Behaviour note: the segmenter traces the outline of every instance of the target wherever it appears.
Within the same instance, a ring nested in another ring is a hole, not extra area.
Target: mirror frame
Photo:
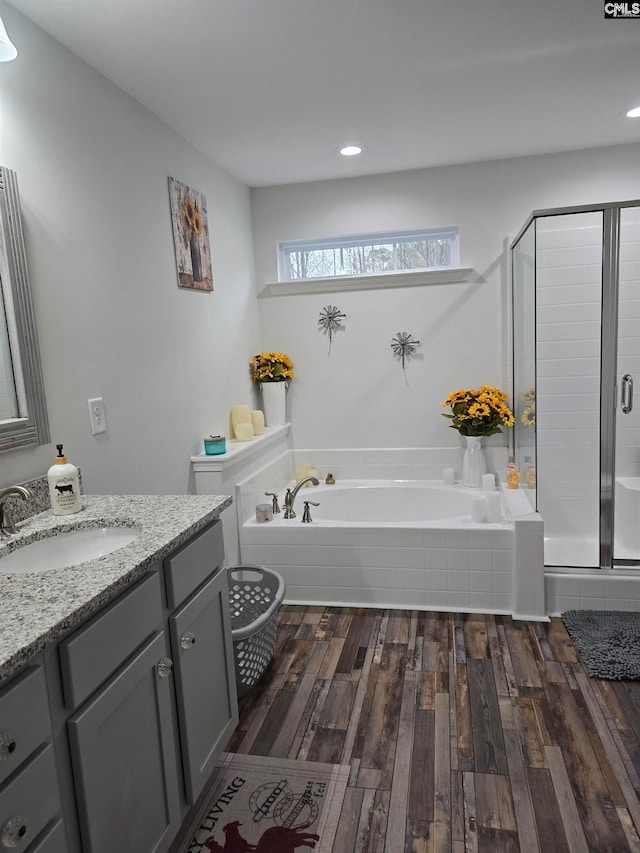
[[[14,378],[18,402],[18,417],[0,421],[0,453],[50,443],[50,437],[43,378],[36,325],[27,266],[21,210],[16,173],[0,165],[0,282],[8,330]]]

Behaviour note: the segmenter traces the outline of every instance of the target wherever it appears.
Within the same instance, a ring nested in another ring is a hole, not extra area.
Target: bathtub
[[[299,491],[295,501],[297,515],[301,515],[305,500],[319,502],[319,506],[310,508],[314,522],[329,522],[337,527],[351,524],[438,525],[445,526],[468,523],[473,498],[478,495],[478,490],[446,485],[436,482],[381,481],[349,481],[329,486],[304,487]],[[284,492],[280,497],[284,506]]]
[[[259,523],[252,514],[239,528],[241,563],[265,565],[283,574],[287,587],[286,600],[292,603],[398,607],[418,609],[513,613],[514,524],[506,518],[494,524],[472,522],[470,516],[471,501],[483,492],[458,485],[448,486],[439,481],[343,480],[333,485],[302,488],[295,499],[296,519],[285,520],[282,513],[271,522]],[[301,524],[305,500],[320,503],[310,507],[313,523]],[[283,508],[284,492],[278,497]]]

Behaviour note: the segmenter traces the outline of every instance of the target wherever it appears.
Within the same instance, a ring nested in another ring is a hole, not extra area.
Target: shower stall
[[[513,359],[514,449],[521,487],[544,520],[544,563],[548,567],[621,569],[640,566],[640,397],[634,407],[633,382],[640,374],[640,201],[535,211],[511,245],[513,332]]]

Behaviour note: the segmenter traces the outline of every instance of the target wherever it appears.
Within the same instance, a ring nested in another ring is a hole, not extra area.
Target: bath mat
[[[640,680],[640,613],[630,612],[587,610],[573,610],[562,613],[562,618],[568,631],[578,650],[590,676],[610,680]]]
[[[293,853],[297,849],[302,853],[305,849],[320,853],[331,853],[349,774],[349,766],[299,761],[240,754],[224,754],[214,783],[192,840],[184,849],[184,853],[248,853]]]

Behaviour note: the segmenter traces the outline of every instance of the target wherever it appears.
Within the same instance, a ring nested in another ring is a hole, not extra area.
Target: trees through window
[[[459,249],[458,228],[452,228],[404,233],[388,233],[327,240],[284,242],[279,244],[279,279],[283,281],[345,276],[352,277],[398,272],[441,269],[459,266]]]

